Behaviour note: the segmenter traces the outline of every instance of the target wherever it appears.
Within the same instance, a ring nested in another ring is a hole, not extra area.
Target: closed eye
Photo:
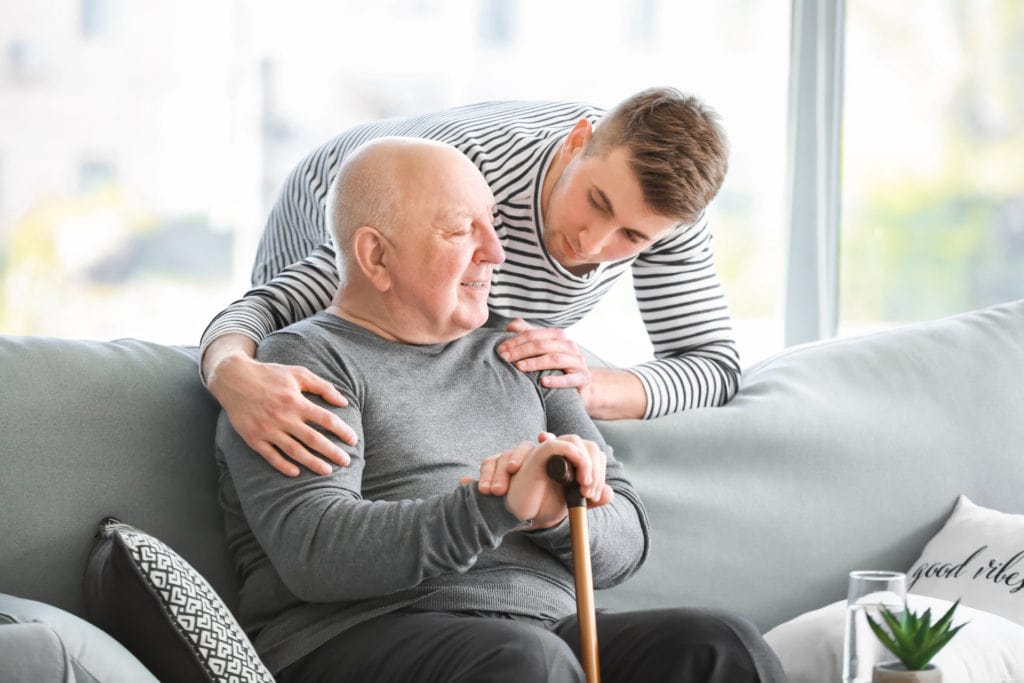
[[[624,233],[628,241],[634,244],[638,244],[643,243],[649,241],[645,235],[634,230],[626,229],[625,228]]]
[[[592,207],[603,214],[608,215],[612,215],[607,205],[601,202],[600,202],[593,192],[588,195],[588,201]]]

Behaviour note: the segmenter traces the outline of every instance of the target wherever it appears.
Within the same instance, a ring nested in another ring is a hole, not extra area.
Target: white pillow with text
[[[961,495],[952,514],[944,526],[925,547],[920,558],[907,571],[907,588],[909,592],[952,601],[959,599],[963,605],[993,613],[1024,625],[1024,514],[1008,514],[976,505],[965,496]]]

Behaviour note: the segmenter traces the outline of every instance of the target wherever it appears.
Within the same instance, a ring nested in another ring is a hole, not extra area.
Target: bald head
[[[368,141],[349,154],[340,167],[327,198],[327,226],[335,242],[339,272],[343,281],[353,265],[351,245],[356,229],[369,225],[390,238],[397,238],[410,222],[433,220],[434,201],[442,192],[479,192],[487,184],[476,167],[459,150],[444,143],[416,138],[385,137]]]
[[[479,170],[456,148],[440,143],[412,138],[383,138],[363,144],[346,158],[330,190],[326,217],[336,244],[341,284],[328,310],[391,340],[420,344],[449,341],[482,325],[488,318],[487,302],[493,268],[504,260],[504,252],[493,224],[494,196]]]

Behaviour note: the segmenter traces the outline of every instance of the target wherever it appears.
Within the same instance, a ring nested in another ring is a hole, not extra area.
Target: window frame
[[[836,336],[838,324],[838,301],[841,138],[845,24],[845,0],[792,0],[789,102],[787,120],[787,175],[788,233],[784,319],[786,347]]]

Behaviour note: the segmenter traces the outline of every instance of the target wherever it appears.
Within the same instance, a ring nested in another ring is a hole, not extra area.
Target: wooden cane
[[[562,485],[568,509],[572,548],[576,600],[582,663],[587,683],[600,683],[600,673],[592,571],[586,501],[582,495],[572,466],[564,456],[553,456],[548,460],[546,468],[549,476]]]

